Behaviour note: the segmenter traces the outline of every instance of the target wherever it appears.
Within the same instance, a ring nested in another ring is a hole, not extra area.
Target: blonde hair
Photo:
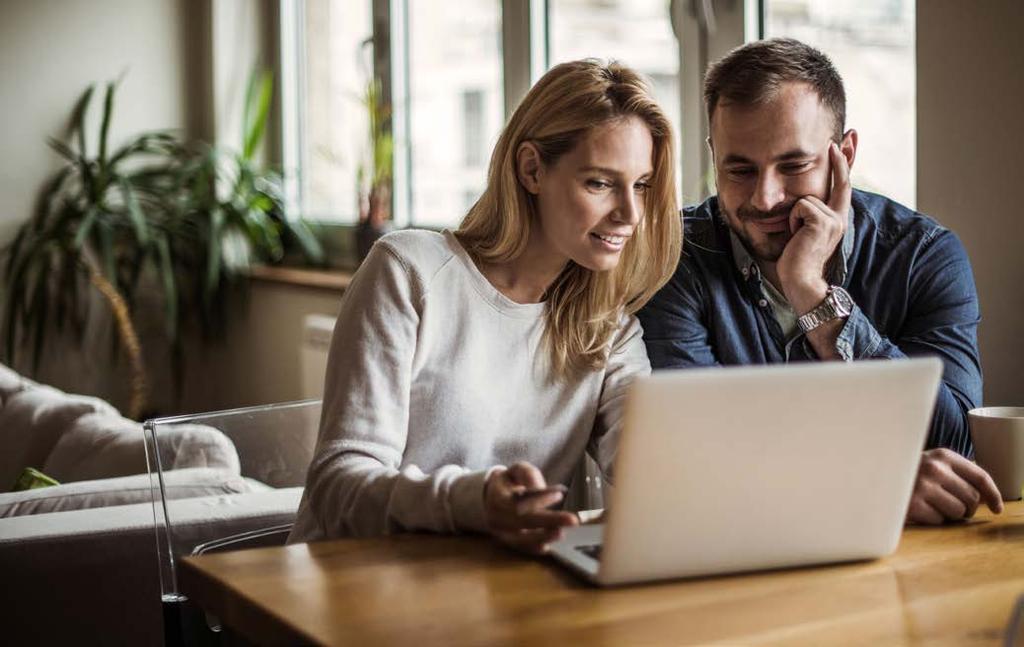
[[[670,123],[653,98],[647,81],[627,66],[590,59],[559,64],[546,73],[527,94],[513,114],[497,142],[491,158],[486,189],[454,233],[474,258],[491,263],[509,262],[524,253],[537,216],[535,199],[518,180],[515,157],[522,142],[532,142],[547,166],[572,149],[593,128],[633,115],[648,125],[654,144],[653,175],[646,195],[644,215],[633,236],[627,240],[617,267],[605,272],[594,272],[570,261],[547,291],[545,341],[556,377],[603,367],[609,354],[612,338],[620,325],[622,313],[633,314],[670,278],[677,265],[682,238],[680,220],[675,199],[673,138]]]

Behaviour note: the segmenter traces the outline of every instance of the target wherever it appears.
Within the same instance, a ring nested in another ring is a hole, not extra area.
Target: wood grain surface
[[[984,511],[968,523],[905,529],[897,553],[877,561],[710,578],[601,590],[584,584],[552,562],[511,553],[483,537],[402,536],[369,540],[344,540],[185,558],[180,567],[180,584],[184,594],[242,634],[262,644],[397,645],[823,645],[999,645],[1016,599],[1024,593],[1024,504],[1016,502],[996,517]]]

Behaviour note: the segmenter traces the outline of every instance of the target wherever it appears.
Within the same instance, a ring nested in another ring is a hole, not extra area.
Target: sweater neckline
[[[443,234],[447,243],[454,253],[455,257],[465,269],[471,283],[480,296],[492,307],[507,316],[524,319],[534,319],[542,317],[545,311],[545,302],[527,304],[517,303],[502,293],[485,277],[452,231],[445,229]]]

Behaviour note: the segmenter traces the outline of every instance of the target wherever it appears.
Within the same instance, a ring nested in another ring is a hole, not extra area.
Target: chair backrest
[[[192,552],[193,555],[202,555],[206,554],[263,547],[282,546],[286,543],[287,538],[293,526],[292,522],[265,528],[258,529],[212,540],[195,546]]]
[[[153,419],[145,422],[146,453],[152,491],[161,592],[164,602],[181,599],[176,577],[176,560],[200,549],[213,550],[229,536],[241,544],[249,535],[254,541],[265,532],[268,540],[285,525],[293,521],[317,438],[321,404],[320,400],[305,400],[192,415]]]

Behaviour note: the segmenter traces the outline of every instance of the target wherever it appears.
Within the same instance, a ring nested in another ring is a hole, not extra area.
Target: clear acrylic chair
[[[586,511],[593,511],[603,509],[604,505],[604,498],[603,483],[599,466],[588,454],[584,455],[574,470],[570,487],[565,499],[565,505],[566,509],[577,512]]]
[[[153,494],[153,509],[166,645],[219,644],[220,640],[207,634],[220,629],[190,605],[179,590],[176,571],[178,559],[188,555],[273,545],[283,545],[294,518],[316,442],[322,401],[306,400],[207,413],[148,420],[144,426],[147,460]]]

